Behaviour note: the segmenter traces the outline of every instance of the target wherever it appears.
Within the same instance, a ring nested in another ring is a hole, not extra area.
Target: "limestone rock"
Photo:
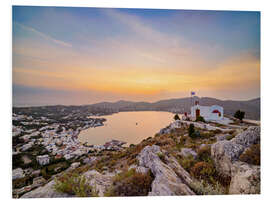
[[[24,170],[23,172],[22,168],[16,168],[18,169],[14,169],[12,172],[12,179],[14,180],[19,178],[23,178],[25,175],[24,174]]]
[[[251,165],[240,161],[239,160],[240,155],[252,145],[257,144],[260,140],[260,126],[252,126],[245,131],[241,133],[231,140],[229,141],[220,141],[212,145],[211,150],[211,155],[213,158],[217,169],[221,174],[226,175],[231,177],[231,181],[229,190],[229,194],[260,194],[260,166]]]
[[[148,195],[151,196],[164,195],[162,196],[175,195],[194,195],[194,193],[185,183],[175,172],[171,167],[167,165],[162,161],[160,159],[158,155],[159,153],[163,153],[160,149],[160,147],[156,145],[152,145],[154,146],[146,146],[140,153],[137,157],[139,161],[139,166],[143,166],[144,167],[149,168],[155,177],[152,183],[152,188]],[[179,164],[174,162],[175,166],[173,167],[177,168]],[[165,155],[164,155],[166,160],[170,159]]]
[[[259,142],[260,138],[260,127],[258,126],[253,126],[251,127],[250,127],[245,131],[241,133],[231,140],[229,141],[226,140],[217,142],[211,146],[211,155],[213,158],[215,162],[217,169],[223,174],[230,176],[232,175],[231,173],[232,167],[234,162],[238,161],[239,158],[242,153],[249,147],[253,144],[255,144]]]
[[[148,173],[149,169],[150,168],[146,168],[142,166],[138,166],[133,164],[133,166],[132,164],[129,168],[129,170],[133,168],[134,168],[137,173],[140,173],[144,174]]]
[[[227,139],[225,138],[232,136],[229,134],[222,134],[224,135],[220,135],[216,136],[217,140],[218,141],[222,141]]]
[[[260,127],[256,126],[251,126],[253,127],[249,127],[247,130],[233,138],[232,141],[233,142],[237,144],[239,144],[245,147],[246,148],[252,145],[253,144],[257,144],[260,140]]]
[[[180,154],[185,157],[190,156],[190,155],[194,157],[192,158],[196,158],[197,157],[197,153],[191,149],[189,148],[182,148]]]
[[[84,159],[83,162],[85,164],[91,164],[98,159],[96,158],[98,157],[88,157]]]
[[[80,162],[75,162],[71,164],[70,168],[74,169],[80,166]]]
[[[38,187],[38,188],[33,190],[29,192],[24,194],[21,198],[48,198],[65,197],[71,197],[71,195],[64,193],[62,193],[55,191],[54,187],[55,181],[53,180],[51,181],[42,187]]]
[[[232,175],[231,174],[231,170],[233,162],[234,161],[236,161],[244,150],[245,148],[241,145],[236,144],[226,140],[227,141],[221,141],[214,144],[211,148],[211,155],[213,158],[215,162],[215,164],[219,172],[228,176]]]
[[[46,184],[46,180],[41,176],[39,177],[37,177],[33,179],[33,183],[32,186],[33,188],[38,187],[44,184],[45,182]]]
[[[82,175],[85,177],[88,184],[94,187],[95,190],[97,190],[99,196],[104,196],[104,192],[111,186],[113,180],[112,180],[115,174],[114,173],[110,173],[102,174],[98,172],[95,170],[90,170],[86,172]]]
[[[260,194],[260,166],[250,165],[246,163],[240,162],[236,162],[233,166],[232,174],[233,178],[232,178],[229,190],[229,194]]]

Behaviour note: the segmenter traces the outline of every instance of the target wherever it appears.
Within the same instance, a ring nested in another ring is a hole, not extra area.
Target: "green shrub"
[[[211,147],[208,145],[207,145],[203,147],[198,150],[197,155],[197,159],[201,161],[208,162],[212,162],[211,155]]]
[[[151,189],[151,185],[153,180],[153,176],[150,171],[147,174],[137,173],[134,168],[130,170],[125,172],[123,172],[115,176],[112,186],[105,194],[105,196],[146,196],[149,192]]]
[[[97,196],[97,192],[93,187],[88,184],[87,184],[86,180],[84,176],[79,176],[78,174],[74,173],[67,173],[62,176],[56,179],[55,178],[55,182],[54,189],[59,192],[67,193],[71,195],[74,195],[78,197],[82,197]]]
[[[196,118],[196,122],[206,122],[204,118],[205,117],[199,116]]]
[[[157,153],[157,154],[161,161],[165,162],[165,155],[162,153],[161,152]]]
[[[239,158],[241,162],[242,161],[250,164],[256,165],[260,165],[260,144],[255,144],[253,145],[242,154],[241,154]]]
[[[223,132],[219,129],[217,129],[212,132],[215,134],[219,134]]]
[[[197,162],[191,169],[191,175],[197,179],[206,181],[210,183],[216,182],[214,180],[214,179],[216,172],[215,168],[212,164],[205,162]]]
[[[197,131],[195,131],[190,135],[189,136],[194,139],[195,138],[199,138],[200,136],[200,132],[196,130]]]
[[[189,137],[194,138],[200,137],[200,132],[195,130],[194,124],[190,124],[188,129],[188,133]]]
[[[240,120],[241,121],[242,121],[245,115],[245,112],[238,110],[237,110],[234,115],[234,117]]]
[[[178,161],[181,166],[187,171],[190,172],[191,168],[195,165],[196,161],[192,155],[188,155],[190,156],[180,158]]]
[[[200,137],[204,139],[208,139],[215,136],[216,134],[212,131],[208,132],[202,132],[200,133]]]
[[[235,136],[234,135],[230,135],[225,138],[225,139],[229,141],[230,140],[234,138]]]
[[[191,184],[190,186],[193,191],[198,195],[219,195],[226,194],[226,192],[225,188],[218,183],[215,184],[215,185],[207,183],[206,181],[200,180],[201,181],[194,180]]]
[[[195,131],[194,124],[190,124],[188,130],[188,135],[191,136]]]
[[[31,185],[33,182],[33,177],[27,176],[25,176],[25,177],[13,180],[12,182],[13,188],[21,188],[27,185]]]
[[[175,120],[180,120],[180,118],[178,114],[175,114],[174,119]]]

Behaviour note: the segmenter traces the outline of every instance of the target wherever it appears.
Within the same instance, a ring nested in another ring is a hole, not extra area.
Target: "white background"
[[[270,202],[269,175],[270,171],[269,164],[269,148],[270,127],[269,122],[270,116],[269,112],[270,104],[270,81],[268,78],[270,75],[269,67],[270,49],[270,33],[269,29],[270,25],[270,7],[267,0],[210,0],[190,0],[186,1],[174,0],[99,0],[9,0],[1,0],[0,11],[0,68],[1,72],[0,77],[1,86],[0,102],[0,120],[0,133],[1,139],[0,146],[1,152],[0,165],[0,196],[1,202],[13,201],[28,202],[33,202],[37,201],[42,202],[73,202],[77,201],[84,202],[88,201],[95,202],[109,202],[116,203],[129,201],[131,203],[143,202],[147,201],[152,202],[207,202],[256,202]],[[12,5],[29,5],[64,6],[110,7],[133,8],[160,8],[175,9],[228,10],[240,10],[261,11],[261,102],[261,111],[262,135],[261,139],[262,153],[261,169],[262,173],[262,195],[238,195],[216,196],[198,196],[158,197],[145,197],[107,198],[86,198],[66,199],[62,198],[54,199],[38,199],[15,200],[11,198],[11,192],[12,188],[11,183],[11,123],[12,101],[12,65],[11,61],[12,51],[11,17]]]

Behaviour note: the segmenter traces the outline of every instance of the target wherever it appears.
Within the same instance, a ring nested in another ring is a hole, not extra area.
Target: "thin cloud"
[[[72,45],[66,42],[52,38],[52,37],[37,30],[31,27],[27,26],[24,25],[17,22],[14,23],[18,25],[25,30],[29,31],[36,34],[41,37],[54,43],[62,46],[68,47],[72,47]]]

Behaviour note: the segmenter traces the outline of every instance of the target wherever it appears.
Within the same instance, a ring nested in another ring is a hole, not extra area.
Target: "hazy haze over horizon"
[[[113,101],[123,100],[152,102],[165,99],[188,97],[191,91],[195,91],[198,97],[211,97],[223,100],[247,100],[260,97],[260,12],[230,11],[202,11],[180,10],[128,9],[87,8],[13,6],[13,84],[13,106],[21,106],[52,105],[56,104],[71,105],[91,104],[104,101]]]

